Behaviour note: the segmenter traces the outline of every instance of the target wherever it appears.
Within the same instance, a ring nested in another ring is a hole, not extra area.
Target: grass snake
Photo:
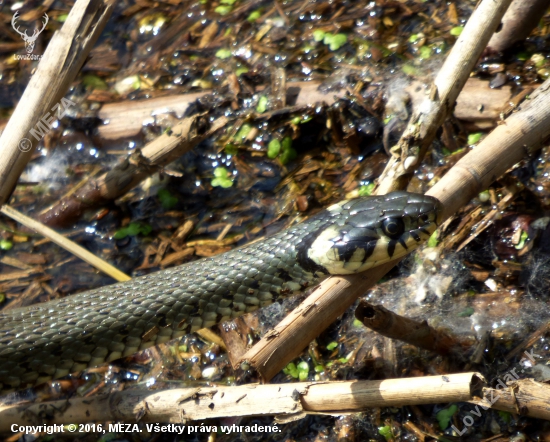
[[[441,206],[435,198],[399,191],[384,196],[364,197],[340,202],[301,223],[255,243],[212,257],[64,298],[0,313],[0,392],[33,385],[123,357],[149,347],[268,305],[282,297],[317,283],[330,274],[348,274],[363,271],[404,255],[428,238],[437,227]]]

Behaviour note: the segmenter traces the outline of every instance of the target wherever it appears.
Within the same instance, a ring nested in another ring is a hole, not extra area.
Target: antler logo
[[[20,34],[23,39],[25,43],[25,47],[28,54],[32,53],[34,48],[36,39],[37,39],[39,34],[44,30],[48,22],[48,17],[46,13],[44,15],[45,22],[43,22],[43,27],[39,30],[35,29],[32,36],[28,36],[26,32],[21,32],[15,24],[19,14],[19,12],[16,12],[13,17],[11,22],[13,27],[16,32]]]

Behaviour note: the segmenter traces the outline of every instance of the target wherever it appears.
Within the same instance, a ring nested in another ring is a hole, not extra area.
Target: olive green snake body
[[[33,385],[131,354],[137,351],[267,305],[285,296],[318,282],[330,274],[347,274],[362,271],[404,255],[430,236],[436,228],[441,204],[431,197],[403,192],[395,192],[384,196],[359,198],[338,203],[308,219],[266,239],[223,254],[57,300],[0,313],[0,392]]]

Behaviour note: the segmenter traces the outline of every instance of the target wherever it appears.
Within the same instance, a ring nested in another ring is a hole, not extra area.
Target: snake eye
[[[383,221],[382,227],[383,233],[392,239],[397,239],[404,233],[405,229],[404,223],[401,218],[388,218]]]

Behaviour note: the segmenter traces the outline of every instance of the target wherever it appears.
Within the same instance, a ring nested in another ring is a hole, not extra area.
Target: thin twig
[[[35,231],[50,239],[50,240],[71,253],[118,281],[127,281],[132,278],[108,263],[82,247],[48,227],[37,221],[30,218],[8,205],[5,205],[0,208],[0,212],[20,223],[26,227]]]

